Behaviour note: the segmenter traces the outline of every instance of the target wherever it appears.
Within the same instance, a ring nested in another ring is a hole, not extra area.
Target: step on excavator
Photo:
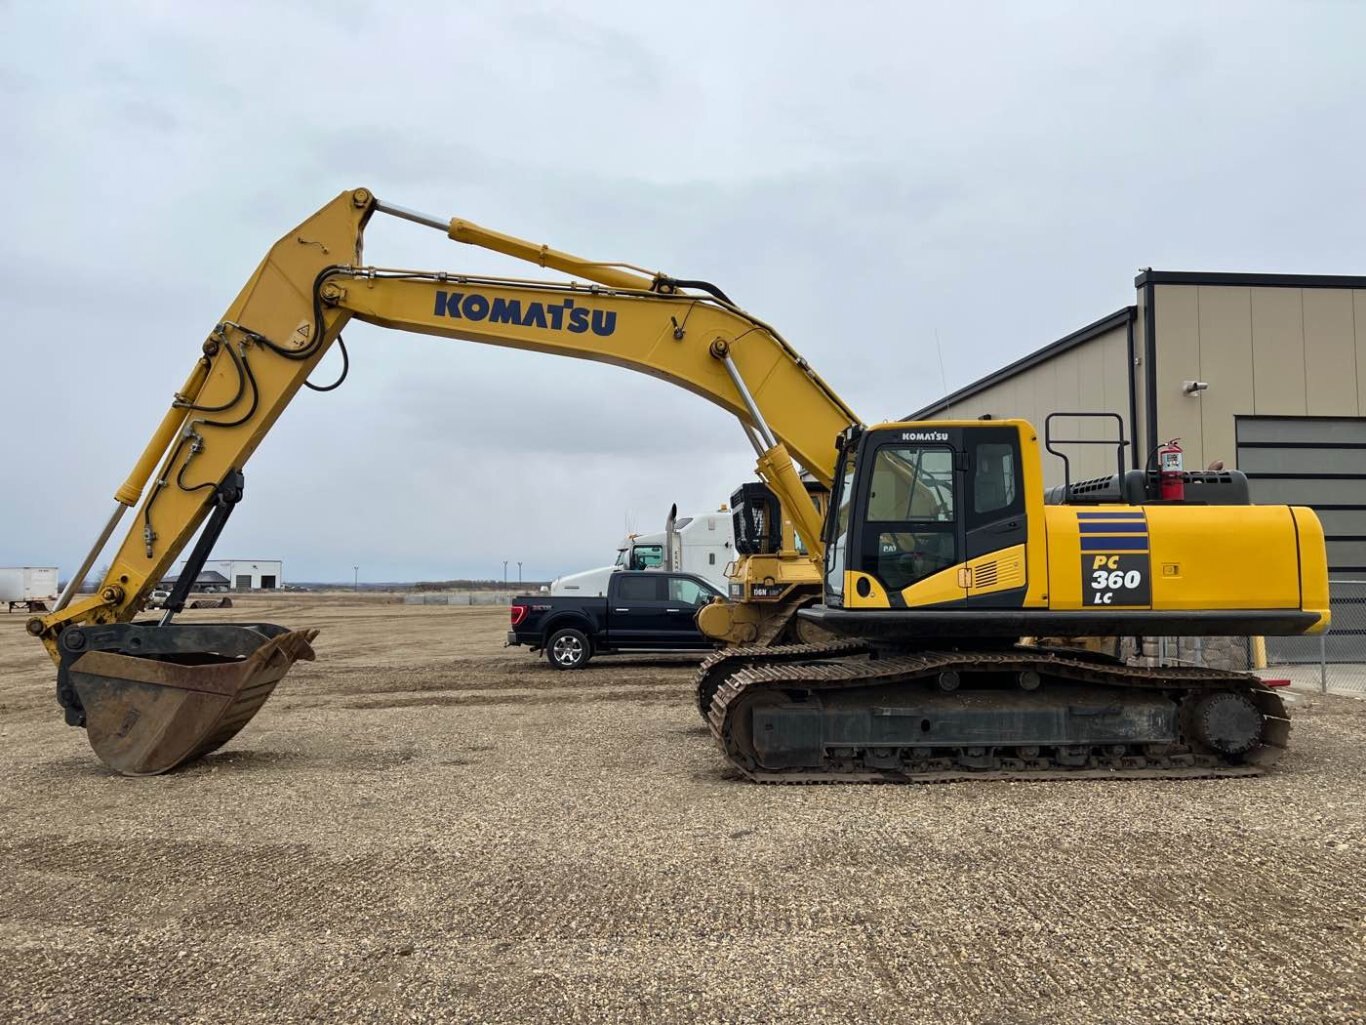
[[[1323,530],[1307,508],[1149,501],[1128,479],[1086,490],[1085,502],[1044,503],[1038,437],[1024,421],[863,424],[785,339],[709,283],[588,260],[455,219],[445,220],[379,201],[365,188],[342,193],[277,242],[204,341],[201,353],[115,499],[115,509],[52,613],[28,621],[57,665],[57,701],[106,766],[129,776],[162,773],[214,751],[244,728],[297,660],[313,658],[314,631],[267,624],[174,621],[244,489],[243,466],[290,400],[306,385],[315,367],[334,344],[348,363],[341,332],[352,319],[384,327],[609,363],[672,381],[735,415],[755,451],[761,483],[737,504],[737,564],[730,599],[701,610],[699,625],[733,645],[704,663],[697,682],[698,703],[725,755],[748,778],[764,781],[937,779],[979,775],[1030,778],[1062,774],[1241,775],[1265,770],[1285,746],[1290,726],[1280,698],[1251,675],[1193,668],[1136,668],[1087,652],[1020,645],[1020,637],[1316,633],[1329,624]],[[361,263],[364,226],[377,213],[403,219],[573,277],[562,283],[386,268]],[[149,594],[193,539],[193,547],[159,618],[138,621]],[[138,510],[93,595],[79,588],[130,507]],[[773,645],[800,624],[806,643]],[[818,601],[811,591],[812,566],[822,582]]]

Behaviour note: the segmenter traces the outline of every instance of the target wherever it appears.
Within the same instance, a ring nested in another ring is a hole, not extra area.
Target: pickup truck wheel
[[[554,632],[547,641],[545,648],[547,658],[551,665],[560,670],[580,669],[587,664],[592,655],[591,643],[584,633],[576,629],[564,628]]]

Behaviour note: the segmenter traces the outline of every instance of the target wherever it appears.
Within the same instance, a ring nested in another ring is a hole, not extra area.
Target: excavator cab
[[[907,424],[862,431],[853,428],[841,437],[841,455],[832,499],[836,512],[826,522],[826,605],[847,608],[901,608],[927,606],[1019,607],[1026,595],[1026,561],[1032,520],[1026,501],[1025,463],[1020,423],[976,425]]]

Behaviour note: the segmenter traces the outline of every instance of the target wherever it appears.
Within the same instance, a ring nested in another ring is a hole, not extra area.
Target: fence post
[[[1327,694],[1326,648],[1326,633],[1320,633],[1320,687],[1321,693]]]

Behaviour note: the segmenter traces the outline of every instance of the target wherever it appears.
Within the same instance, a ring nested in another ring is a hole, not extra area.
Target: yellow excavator
[[[57,700],[106,765],[129,776],[164,772],[222,746],[252,718],[296,659],[311,659],[314,632],[264,624],[178,623],[174,620],[243,490],[245,462],[323,358],[351,318],[385,327],[612,363],[671,381],[733,413],[755,449],[763,493],[741,502],[748,554],[732,602],[702,612],[717,635],[771,640],[773,613],[754,609],[766,597],[791,605],[780,562],[822,566],[823,600],[796,613],[818,639],[804,644],[734,646],[704,662],[697,681],[700,706],[728,759],[753,780],[912,780],[983,774],[1030,778],[1059,774],[1222,775],[1261,772],[1284,748],[1290,726],[1278,695],[1247,674],[1190,668],[1136,668],[1089,653],[1019,646],[1020,636],[1319,633],[1329,623],[1323,533],[1312,511],[1296,508],[1149,501],[1140,480],[1089,487],[1080,501],[1044,505],[1038,435],[1022,420],[864,425],[780,335],[710,284],[584,259],[457,220],[444,220],[379,201],[365,188],[341,194],[276,243],[207,338],[190,374],[116,497],[116,508],[52,613],[28,621],[58,666]],[[391,215],[575,277],[562,283],[376,267],[361,263],[363,229],[374,214]],[[199,535],[159,619],[136,621],[147,596],[199,529]],[[137,516],[93,595],[78,596],[80,587],[128,508]],[[831,498],[824,518],[793,458]]]

